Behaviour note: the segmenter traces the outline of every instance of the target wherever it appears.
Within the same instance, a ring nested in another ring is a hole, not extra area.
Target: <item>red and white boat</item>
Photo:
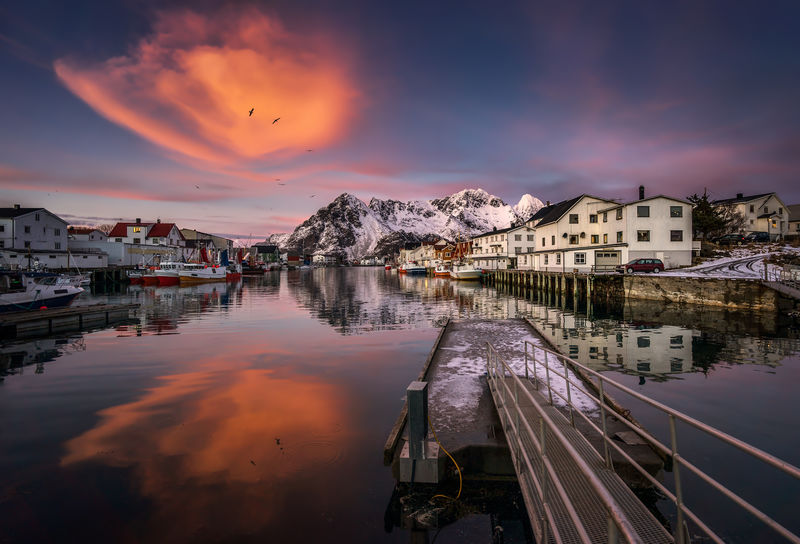
[[[239,281],[242,277],[242,267],[241,263],[235,263],[237,264],[232,264],[227,267],[226,280],[229,281]]]
[[[157,279],[157,284],[160,286],[178,285],[180,283],[179,272],[184,269],[187,263],[167,261],[168,262],[162,262],[158,268],[154,270],[154,274]],[[144,285],[148,285],[146,281]]]

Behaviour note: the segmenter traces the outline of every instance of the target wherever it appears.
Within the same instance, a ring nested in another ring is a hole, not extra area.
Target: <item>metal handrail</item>
[[[537,412],[541,422],[553,434],[575,463],[603,504],[609,519],[609,541],[613,541],[612,536],[618,531],[629,542],[636,542],[640,540],[623,511],[606,487],[530,393],[521,380],[491,344],[487,342],[487,371],[490,383],[495,391],[499,391],[497,381],[499,368],[503,368],[503,378],[508,374]],[[542,440],[537,439],[527,420],[523,417],[522,422],[530,440],[538,450],[548,471],[547,477],[554,482],[558,495],[567,507],[572,521],[585,542],[590,542],[582,522],[577,514],[558,477],[546,457],[542,429]],[[522,446],[519,426],[513,426],[514,436],[524,461],[528,467],[532,478],[535,478],[531,462]],[[543,490],[540,494],[540,500],[544,506],[549,525],[553,528],[552,517],[547,506],[546,495]],[[501,410],[508,412],[508,396],[510,392],[506,383],[501,382],[506,393],[503,397],[504,403]],[[518,416],[523,415],[519,403],[515,401],[514,410]],[[546,481],[536,487],[545,488]],[[509,426],[513,424],[509,419]]]
[[[791,542],[800,543],[800,537],[792,532],[680,455],[677,445],[676,420],[681,421],[736,448],[746,454],[800,480],[800,469],[793,465],[685,414],[647,397],[562,354],[525,340],[525,376],[529,376],[528,363],[528,346],[533,347],[534,377],[537,389],[540,381],[536,368],[536,351],[540,350],[545,356],[540,363],[545,366],[550,404],[553,394],[569,404],[571,412],[576,411],[597,432],[603,436],[604,443],[626,458],[631,465],[676,505],[679,528],[683,526],[684,514],[715,542],[724,542],[700,518],[685,505],[681,492],[680,467],[684,467]],[[605,427],[605,410],[609,410],[619,421],[664,453],[672,457],[675,488],[674,494],[626,454],[607,433]],[[645,430],[631,422],[605,401],[604,384],[608,384],[667,415],[669,419],[670,435],[670,446],[665,445]],[[602,430],[581,410],[572,410],[572,401],[550,387],[549,373],[555,374],[599,403],[601,410]],[[580,369],[583,373],[598,380],[599,397],[585,387],[582,381],[578,382],[569,377],[568,366]],[[549,353],[562,363],[565,373],[561,374],[547,363]],[[685,535],[679,529],[678,534],[679,542],[683,542]]]

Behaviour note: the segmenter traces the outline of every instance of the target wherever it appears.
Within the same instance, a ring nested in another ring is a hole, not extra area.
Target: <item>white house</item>
[[[533,253],[535,249],[535,231],[527,225],[519,225],[501,229],[494,229],[472,238],[472,252],[469,256],[477,267],[489,270],[515,268],[522,266],[530,268],[533,262]]]
[[[68,229],[68,239],[70,242],[74,240],[79,241],[108,241],[108,235],[98,229],[90,227],[76,227],[70,226]]]
[[[565,272],[577,271],[584,272],[608,270],[635,258],[648,257],[661,259],[667,268],[691,265],[692,203],[660,195],[645,199],[641,188],[641,199],[630,203],[620,203],[588,195],[583,195],[542,208],[526,223],[535,229],[536,246],[532,269]]]
[[[67,222],[43,208],[23,208],[16,204],[13,208],[0,208],[0,267],[17,268],[69,269],[78,266],[82,268],[92,268],[105,267],[107,263],[105,255],[100,252],[79,251],[69,254]]]
[[[715,206],[729,206],[745,218],[745,224],[742,230],[746,233],[753,232],[767,232],[772,240],[783,239],[789,232],[789,209],[774,192],[762,194],[746,196],[742,193],[738,193],[735,198],[716,200],[711,203]]]

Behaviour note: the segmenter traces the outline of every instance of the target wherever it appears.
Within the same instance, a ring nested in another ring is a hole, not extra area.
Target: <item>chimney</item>
[[[743,199],[743,193],[737,193],[736,197],[738,198],[736,199]]]
[[[643,200],[645,197],[645,187],[642,185],[640,185],[639,188],[639,200]]]
[[[161,222],[160,218],[158,218],[157,221],[158,224],[162,223]]]
[[[548,199],[546,202],[546,206],[550,206],[551,204],[551,203]]]
[[[497,231],[497,227],[495,225],[493,228],[493,231]]]
[[[140,224],[141,222],[141,218],[136,218],[136,224]]]

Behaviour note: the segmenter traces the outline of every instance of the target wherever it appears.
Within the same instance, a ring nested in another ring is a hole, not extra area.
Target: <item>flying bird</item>
[[[278,183],[279,186],[284,186],[287,184],[283,183]]]
[[[280,445],[280,438],[275,438],[276,444],[276,445]]]
[[[309,152],[313,152],[313,149],[308,149],[305,151]]]
[[[198,190],[200,188],[199,185],[195,185],[195,186]]]
[[[251,108],[251,110],[249,110],[249,116],[253,116],[252,115],[254,111],[254,108]]]
[[[311,197],[309,198],[313,198],[317,195],[313,194],[309,196]]]
[[[273,124],[274,124],[281,119],[280,118],[280,117],[276,118],[275,118],[272,123]]]

